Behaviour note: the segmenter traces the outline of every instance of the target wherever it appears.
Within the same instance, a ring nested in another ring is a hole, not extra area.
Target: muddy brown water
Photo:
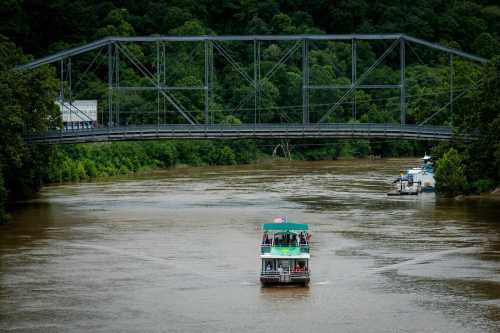
[[[178,169],[139,177],[46,187],[37,199],[18,204],[12,214],[12,222],[0,227],[0,331],[11,332],[271,332],[500,332],[500,209],[498,201],[478,200],[461,202],[437,199],[434,194],[406,197],[388,197],[385,192],[401,168],[415,166],[416,159],[362,160],[309,163],[273,163],[268,165]],[[282,214],[295,221],[309,223],[312,231],[312,279],[309,287],[286,287],[262,288],[258,280],[260,225]]]

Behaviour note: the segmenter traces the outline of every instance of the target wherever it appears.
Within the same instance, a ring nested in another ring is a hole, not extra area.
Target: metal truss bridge
[[[31,143],[68,143],[155,139],[192,138],[201,139],[272,138],[395,138],[419,140],[450,140],[454,137],[451,129],[435,121],[446,112],[452,113],[454,104],[468,91],[454,91],[455,74],[454,58],[483,65],[487,60],[471,54],[402,34],[353,34],[349,35],[291,35],[110,37],[64,51],[18,66],[18,70],[32,70],[42,65],[54,64],[60,78],[60,92],[53,98],[70,111],[70,119],[95,122],[91,128],[81,128],[75,120],[63,128],[60,124],[44,133],[27,133],[24,138]],[[407,55],[410,51],[421,61],[413,46],[427,50],[423,57],[435,51],[439,56],[438,65],[449,69],[446,98],[442,106],[417,122],[407,123],[408,105]],[[396,123],[363,123],[357,95],[358,91],[392,92],[392,104],[397,110]],[[294,66],[290,73],[298,77],[294,92],[295,104],[269,107],[266,103],[268,84],[287,66]],[[321,49],[335,53],[334,44],[342,44],[343,58],[336,56],[332,64],[336,76],[328,82],[317,80],[318,69],[311,65],[316,50]],[[78,99],[99,99],[98,117],[94,119],[73,104]],[[381,64],[399,72],[397,77],[374,80],[372,76]],[[369,63],[360,68],[367,49],[371,43],[379,43]],[[317,95],[324,99],[321,110],[311,99]],[[99,84],[93,94],[87,76]],[[187,67],[187,73],[178,73],[181,66]],[[228,121],[226,117],[235,115],[239,119]],[[226,87],[230,79],[234,86]],[[334,62],[344,62],[343,67]]]

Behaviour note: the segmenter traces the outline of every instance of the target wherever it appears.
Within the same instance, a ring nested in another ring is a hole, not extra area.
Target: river
[[[0,332],[235,332],[500,332],[500,203],[485,200],[463,201],[438,199],[432,194],[403,197],[387,197],[386,192],[399,169],[416,165],[416,159],[389,159],[322,162],[273,163],[255,166],[180,168],[145,176],[46,187],[35,200],[18,204],[12,213],[12,222],[0,227]],[[312,231],[311,286],[262,288],[258,280],[260,225],[282,214],[295,221],[309,223]]]

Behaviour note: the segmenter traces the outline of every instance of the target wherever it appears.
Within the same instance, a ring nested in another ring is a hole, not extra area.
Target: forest
[[[177,164],[204,165],[251,163],[271,154],[278,142],[244,141],[205,141],[139,142],[64,146],[26,145],[23,140],[23,134],[41,132],[61,126],[59,112],[54,102],[60,92],[59,70],[54,66],[45,66],[29,71],[16,71],[15,66],[52,53],[109,36],[291,34],[402,33],[472,53],[491,60],[484,66],[460,59],[454,61],[454,90],[460,97],[452,111],[441,112],[430,120],[429,124],[452,126],[457,132],[473,134],[479,137],[472,142],[455,141],[450,143],[357,140],[353,141],[314,140],[290,142],[291,158],[311,160],[369,156],[414,156],[430,150],[438,157],[443,156],[442,168],[456,168],[458,185],[442,186],[442,192],[455,194],[487,191],[500,183],[500,8],[495,1],[478,0],[434,1],[325,1],[230,0],[214,1],[199,0],[171,1],[147,0],[99,1],[77,0],[6,0],[0,6],[0,97],[0,221],[6,218],[4,207],[10,201],[29,197],[47,183],[81,180],[173,166]],[[407,122],[418,124],[442,109],[448,102],[451,76],[447,56],[416,46],[410,46],[407,58]],[[292,56],[287,66],[279,67],[272,78],[263,78],[259,83],[261,88],[260,105],[262,122],[297,122],[301,113],[300,81],[301,76],[299,59]],[[399,92],[360,89],[327,120],[331,122],[399,122]],[[253,116],[239,103],[251,93],[248,85],[244,85],[228,64],[220,61],[214,64],[218,73],[210,100],[211,118],[218,123],[248,122]],[[309,62],[312,84],[341,84],[349,82],[351,45],[347,43],[317,43],[311,46]],[[154,110],[158,101],[155,93],[147,92],[116,92],[114,98],[121,101],[119,117],[110,119],[105,111],[106,103],[99,103],[101,123],[144,124],[159,121]],[[202,47],[191,48],[165,45],[167,54],[175,52],[175,57],[165,57],[165,80],[175,85],[196,85],[202,83]],[[75,77],[80,85],[73,98],[106,100],[106,85],[103,66],[81,78]],[[399,54],[395,52],[365,79],[369,83],[388,82],[397,83]],[[318,91],[311,95],[311,121],[317,121],[340,96],[340,92]],[[362,73],[389,47],[388,43],[371,43],[359,42],[359,69]],[[202,95],[191,92],[177,92],[176,96],[197,120],[203,117]],[[287,44],[269,43],[262,46],[262,68],[269,69],[291,45]],[[120,62],[120,81],[131,85],[144,83],[144,78],[124,62]],[[154,68],[153,47],[129,45],[130,52]],[[253,70],[244,45],[227,46],[249,73]],[[177,113],[165,106],[162,110],[162,121],[166,123],[183,122]],[[95,53],[74,60],[73,66],[83,72]],[[152,111],[148,114],[138,114],[137,109]],[[359,105],[353,114],[353,99]]]

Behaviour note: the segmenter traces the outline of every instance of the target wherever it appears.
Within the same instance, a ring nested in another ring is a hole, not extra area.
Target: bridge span
[[[60,144],[98,142],[125,141],[165,139],[285,139],[310,138],[361,139],[396,139],[449,141],[454,138],[452,129],[444,126],[428,126],[389,124],[357,123],[336,123],[334,124],[243,124],[239,125],[227,124],[189,125],[181,124],[175,125],[169,124],[161,125],[127,126],[106,128],[84,129],[61,131],[52,131],[39,135],[26,137],[27,143]]]
[[[458,70],[475,68],[488,60],[471,54],[399,33],[388,34],[204,36],[158,36],[110,37],[53,54],[17,67],[21,71],[31,70],[44,65],[52,65],[60,78],[59,95],[53,98],[61,106],[61,119],[50,124],[53,129],[63,126],[72,130],[56,130],[24,137],[29,143],[72,143],[162,139],[313,138],[448,140],[456,139],[451,128],[436,125],[451,123],[445,119],[453,114],[455,102],[480,85],[466,73],[460,74]],[[79,110],[78,99],[96,101],[95,113]],[[83,123],[91,123],[98,128],[73,130]],[[429,78],[423,68],[434,73]],[[318,54],[328,55],[324,60]]]

